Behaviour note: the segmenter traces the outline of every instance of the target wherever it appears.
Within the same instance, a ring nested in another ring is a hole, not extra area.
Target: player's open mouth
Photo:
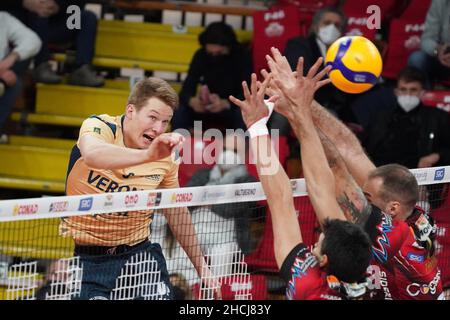
[[[144,134],[143,133],[143,137],[149,142],[151,142],[155,139],[154,138],[148,135]]]

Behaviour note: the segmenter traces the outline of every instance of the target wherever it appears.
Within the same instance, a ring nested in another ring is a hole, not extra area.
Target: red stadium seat
[[[257,272],[262,272],[277,273],[278,269],[275,258],[274,252],[273,233],[271,216],[268,208],[266,216],[266,219],[263,236],[258,246],[253,253],[246,256],[245,260],[250,270]],[[314,211],[308,197],[299,197],[294,200],[295,207],[298,212],[298,218],[301,228],[303,241],[306,245],[311,246],[316,242],[317,236],[316,229],[317,231],[317,222]]]
[[[299,19],[300,29],[300,35],[307,35],[314,15],[317,11],[325,7],[331,6],[335,6],[338,2],[337,0],[323,0],[319,1],[315,0],[279,0],[277,3],[287,5],[293,5],[297,7],[300,13]]]
[[[386,17],[391,15],[391,11],[393,11],[396,5],[396,0],[347,0],[343,6],[343,10],[348,19],[347,32],[348,35],[362,35],[371,40],[374,40],[377,30],[375,29],[369,29],[367,26],[367,22],[370,15],[367,11],[367,8],[372,5],[376,5],[380,7],[381,19],[379,20],[384,21]]]
[[[283,53],[288,39],[301,35],[300,20],[300,13],[297,7],[292,5],[283,5],[281,6],[275,6],[268,10],[264,10],[256,11],[253,15],[253,26],[254,30],[252,54],[253,52],[253,70],[260,77],[260,69],[267,69],[267,65],[265,56],[270,53],[270,47],[276,47]]]
[[[431,3],[431,0],[411,0],[408,6],[407,7],[400,16],[399,18],[403,20],[424,20],[426,16]]]
[[[450,113],[450,91],[442,91],[436,90],[434,91],[429,91],[424,94],[422,98],[422,103],[427,106],[431,107],[435,107]]]
[[[281,4],[288,4],[295,5],[300,11],[304,11],[315,12],[325,7],[330,6],[334,6],[336,5],[338,1],[336,0],[279,0],[278,3]]]
[[[420,48],[421,35],[422,35],[424,27],[424,23],[431,0],[412,0],[408,6],[398,19],[392,20],[390,26],[388,47],[383,69],[382,76],[391,79],[395,79],[400,71],[406,66],[409,55]]]
[[[238,300],[236,296],[239,292],[248,288],[251,295],[251,300],[267,300],[267,284],[266,277],[262,275],[249,275],[249,277],[230,276],[225,278],[221,279],[222,283],[221,292],[223,300]],[[193,297],[199,297],[199,283],[192,286]]]
[[[384,78],[395,79],[400,71],[406,66],[409,55],[420,48],[420,39],[423,32],[424,24],[424,17],[423,19],[413,20],[407,20],[395,19],[391,21],[388,47],[384,63],[382,75]]]

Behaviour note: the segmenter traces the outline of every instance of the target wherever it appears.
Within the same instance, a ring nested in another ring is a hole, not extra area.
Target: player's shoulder
[[[373,229],[380,230],[387,232],[393,232],[391,231],[400,232],[409,232],[409,225],[405,221],[395,220],[387,213],[383,211],[375,205],[371,204],[371,214],[365,226],[366,231],[370,234]]]
[[[121,119],[121,117],[119,116],[112,116],[107,114],[103,114],[97,115],[98,114],[94,114],[85,119],[85,121],[98,121],[103,122],[109,124],[120,125]]]
[[[96,127],[98,132],[96,133],[102,134],[103,129],[101,128],[106,128],[103,130],[111,131],[114,135],[115,136],[118,130],[121,126],[121,117],[119,116],[111,116],[107,114],[103,114],[99,115],[92,115],[87,118],[83,121],[82,128]]]

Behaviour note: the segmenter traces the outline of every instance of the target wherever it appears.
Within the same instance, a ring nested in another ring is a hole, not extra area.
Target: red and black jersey
[[[421,211],[415,211],[412,217],[406,222],[393,220],[390,216],[373,205],[373,211],[365,227],[372,241],[372,247],[373,261],[368,270],[370,282],[368,288],[382,290],[385,299],[411,299],[418,300],[439,299],[442,293],[442,287],[436,259],[431,255],[433,248],[432,241],[428,238],[432,235],[429,222]]]
[[[356,284],[352,285],[341,283],[336,277],[328,275],[319,267],[319,262],[308,247],[301,242],[291,251],[284,261],[280,271],[281,277],[288,283],[286,291],[286,297],[290,300],[342,300],[358,298],[364,295],[366,291],[365,284],[361,285]],[[351,295],[346,293],[352,291]]]

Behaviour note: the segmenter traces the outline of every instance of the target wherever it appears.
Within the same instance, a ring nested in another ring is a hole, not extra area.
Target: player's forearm
[[[192,262],[200,277],[206,265],[203,254],[200,247],[192,220],[187,208],[176,208],[172,209],[168,209],[164,210],[165,216],[174,235]]]
[[[98,144],[94,144],[82,150],[82,156],[87,166],[97,169],[121,169],[141,164],[149,160],[144,150],[128,148],[105,143],[100,143]]]
[[[269,205],[275,208],[282,204],[292,203],[292,191],[289,179],[282,167],[276,154],[272,146],[269,136],[259,136],[251,140],[252,151],[254,155],[260,181],[268,201]]]
[[[367,221],[368,216],[370,213],[370,207],[360,187],[358,186],[348,170],[345,163],[340,154],[334,145],[320,129],[317,129],[318,133],[328,161],[328,163],[335,177],[335,187],[336,199],[346,218],[350,221],[357,224],[362,225]]]
[[[344,158],[347,154],[353,154],[364,153],[363,149],[357,137],[353,134],[349,128],[314,100],[311,106],[311,111],[313,118],[314,125],[320,129],[335,145]]]
[[[357,181],[358,185],[362,186],[366,181],[368,172],[374,169],[375,167],[365,153],[358,139],[349,128],[314,100],[311,109],[314,125],[322,131],[327,136],[337,149],[345,162],[347,168]]]
[[[295,211],[292,195],[292,190],[289,179],[281,165],[275,152],[268,136],[262,136],[251,139],[252,150],[256,160],[256,166],[258,170],[260,181],[266,196],[269,207],[271,213],[274,238],[275,257],[278,267],[281,267],[288,254],[298,243],[302,242],[301,232]]]
[[[328,164],[327,159],[318,134],[315,128],[308,110],[304,109],[301,113],[296,113],[290,121],[295,133],[301,144],[301,157],[305,179],[307,182],[308,193],[312,202],[316,202],[315,208],[322,207],[322,203],[325,203],[327,198],[334,197],[335,193],[335,178]],[[325,210],[315,210],[318,219],[321,224],[327,218],[336,218],[343,219],[337,213]]]

